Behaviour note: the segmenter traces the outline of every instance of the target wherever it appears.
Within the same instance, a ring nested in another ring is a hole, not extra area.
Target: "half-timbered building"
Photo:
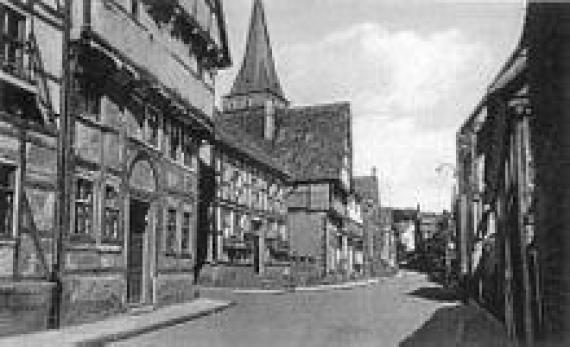
[[[341,269],[338,255],[343,249],[343,242],[347,244],[347,205],[352,183],[352,130],[350,105],[345,102],[292,108],[282,89],[276,70],[262,0],[254,1],[244,60],[229,94],[223,97],[223,113],[220,119],[230,127],[237,128],[255,138],[271,156],[282,161],[292,175],[290,187],[288,219],[292,255],[296,266],[292,274],[306,279],[319,279],[329,273],[333,274]]]
[[[214,222],[207,238],[207,266],[201,269],[201,283],[220,286],[247,287],[261,286],[271,281],[278,285],[283,285],[289,274],[289,235],[287,225],[287,211],[286,198],[287,186],[290,175],[285,167],[256,144],[255,140],[246,134],[240,133],[240,129],[229,127],[223,122],[216,122],[216,138],[214,152],[215,195],[212,203]]]
[[[185,0],[162,2],[139,0],[99,0],[71,1],[71,39],[68,43],[71,78],[67,103],[72,131],[70,169],[65,174],[69,179],[70,205],[62,208],[69,209],[70,229],[54,232],[56,157],[56,141],[60,95],[57,84],[61,80],[63,12],[60,1],[41,1],[1,1],[0,7],[1,28],[7,31],[0,36],[2,70],[1,74],[2,146],[1,173],[3,229],[0,244],[0,275],[11,280],[49,279],[50,265],[57,261],[62,293],[60,303],[62,324],[91,320],[126,310],[129,306],[158,305],[192,299],[196,293],[193,283],[196,260],[199,173],[198,153],[205,143],[213,142],[214,85],[216,70],[230,65],[221,0]],[[62,248],[54,250],[54,234],[62,235]]]

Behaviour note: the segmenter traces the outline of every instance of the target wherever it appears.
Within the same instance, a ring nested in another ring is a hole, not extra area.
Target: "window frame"
[[[120,244],[123,239],[121,223],[120,202],[119,190],[115,186],[107,184],[105,187],[104,195],[103,214],[103,221],[101,229],[101,239],[102,243]],[[109,235],[108,228],[109,228],[110,216],[115,222],[114,228],[115,230],[113,235]],[[110,198],[109,193],[110,189],[115,193],[114,197]],[[114,199],[114,204],[110,204],[109,200]]]
[[[24,14],[6,5],[0,4],[0,70],[4,71],[14,76],[28,80],[30,79],[29,72],[26,68],[26,59],[27,55],[26,48],[27,16]],[[10,28],[6,26],[6,19],[10,18],[10,14],[14,17],[8,22],[8,26],[14,19],[16,22],[16,33],[10,32]],[[14,50],[14,56],[12,60],[10,57],[10,49]],[[9,67],[10,64],[14,66]]]
[[[189,211],[184,211],[182,214],[181,230],[180,245],[181,254],[191,257],[193,253],[193,245],[191,236],[193,228],[192,227],[192,213]],[[187,244],[185,246],[184,243],[186,240]]]
[[[0,163],[0,172],[6,173],[6,180],[7,184],[2,184],[3,178],[0,174],[0,196],[5,195],[11,197],[10,203],[6,205],[9,210],[9,213],[2,213],[4,216],[4,220],[0,221],[1,225],[0,230],[0,238],[4,239],[13,237],[15,220],[16,186],[17,182],[16,181],[17,168],[15,166],[2,163]]]
[[[94,225],[95,203],[95,186],[93,181],[89,179],[81,177],[76,177],[74,184],[74,198],[73,202],[74,206],[73,210],[74,214],[73,227],[73,231],[70,235],[72,239],[94,241]],[[89,188],[90,194],[82,194],[85,190],[81,190],[81,186]],[[81,231],[79,228],[79,224],[83,224]],[[82,213],[77,213],[81,210]]]
[[[178,251],[177,247],[178,241],[178,209],[170,207],[166,209],[165,232],[165,250],[166,255],[175,255]]]

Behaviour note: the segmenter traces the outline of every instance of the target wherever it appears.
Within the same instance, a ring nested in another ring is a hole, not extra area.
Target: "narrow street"
[[[402,276],[385,279],[373,286],[348,290],[308,293],[296,293],[280,295],[237,295],[232,298],[238,300],[238,305],[226,311],[207,317],[147,334],[125,341],[117,342],[114,346],[262,346],[458,346],[503,346],[508,345],[500,330],[477,309],[460,305],[453,294],[433,283],[426,281],[425,276],[416,273],[402,272]]]

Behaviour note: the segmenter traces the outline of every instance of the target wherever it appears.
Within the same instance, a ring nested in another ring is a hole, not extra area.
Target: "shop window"
[[[187,212],[185,212],[184,214],[183,212],[182,228],[181,243],[181,247],[182,253],[186,254],[188,255],[192,253],[190,240],[192,227],[191,229],[191,213]]]
[[[75,199],[75,226],[74,231],[76,235],[92,235],[93,202],[93,183],[84,179],[78,179],[76,184]]]
[[[24,62],[26,21],[25,16],[3,5],[0,5],[0,70],[25,79],[29,78]]]
[[[105,202],[104,225],[102,239],[107,242],[120,241],[119,220],[120,211],[119,208],[119,201],[118,194],[117,190],[113,187],[107,185],[105,192]]]
[[[176,235],[177,231],[177,211],[174,209],[169,209],[167,212],[166,238],[166,254],[175,254],[177,250],[176,243],[177,239]]]
[[[0,165],[0,237],[8,237],[12,235],[14,204],[15,176],[15,168],[11,166]]]

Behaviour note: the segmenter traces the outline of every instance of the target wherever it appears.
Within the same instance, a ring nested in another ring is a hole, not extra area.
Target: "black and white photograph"
[[[570,347],[570,0],[0,0],[0,346],[231,347]]]

